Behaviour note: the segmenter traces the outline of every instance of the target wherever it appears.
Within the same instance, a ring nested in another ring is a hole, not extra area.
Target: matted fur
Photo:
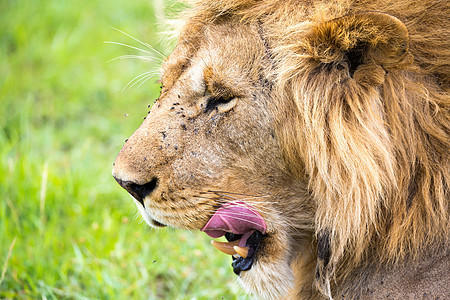
[[[411,264],[436,251],[448,262],[450,162],[450,113],[449,86],[450,56],[448,19],[450,8],[448,1],[342,1],[209,0],[194,2],[177,48],[172,56],[183,55],[187,57],[202,45],[202,34],[211,26],[236,22],[241,26],[257,29],[265,49],[265,58],[271,66],[261,76],[271,83],[272,103],[267,106],[268,113],[274,121],[274,130],[289,179],[305,186],[305,196],[285,196],[286,205],[294,206],[298,220],[290,216],[276,215],[298,231],[303,243],[289,249],[282,261],[289,261],[295,277],[295,289],[291,290],[291,272],[266,265],[256,265],[263,280],[249,279],[244,285],[261,297],[276,298],[289,291],[291,296],[306,299],[319,297],[312,287],[313,282],[323,296],[370,297],[359,285],[372,283],[359,278],[389,275],[389,269]],[[165,75],[164,82],[168,92],[184,71],[172,67]],[[294,242],[280,237],[280,249],[282,243]],[[275,287],[267,286],[272,275]],[[280,271],[280,276],[263,273]],[[448,274],[439,274],[446,283]],[[217,83],[223,79],[218,75],[214,75]],[[267,214],[269,224],[272,216]],[[232,187],[240,185],[233,182]]]

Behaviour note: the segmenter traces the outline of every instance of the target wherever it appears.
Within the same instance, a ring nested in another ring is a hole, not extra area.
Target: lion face
[[[289,228],[284,213],[294,216],[307,214],[298,204],[289,208],[279,202],[280,198],[288,199],[305,193],[303,187],[297,183],[289,183],[289,177],[282,161],[279,144],[275,135],[271,83],[264,74],[268,68],[268,60],[263,42],[255,28],[232,23],[205,27],[197,36],[188,36],[180,42],[163,67],[161,95],[138,130],[126,141],[115,162],[113,174],[116,179],[134,198],[139,210],[149,225],[157,227],[168,226],[192,230],[220,230],[220,234],[209,234],[215,238],[226,233],[229,240],[241,239],[240,246],[251,253],[251,259],[234,263],[234,270],[253,292],[264,291],[263,286],[273,286],[272,295],[284,294],[292,284],[292,276],[289,264],[293,258],[287,250],[299,232],[289,234],[298,228]],[[231,226],[225,229],[222,225],[204,227],[219,208],[223,208],[227,203],[236,206],[232,211],[223,210],[225,222]],[[262,218],[260,226],[255,227],[249,212]],[[269,279],[262,276],[270,267],[276,270]],[[264,234],[255,239],[255,232]]]
[[[413,5],[400,1],[397,7],[375,1],[371,4],[357,1],[289,1],[205,0],[197,2],[174,51],[163,66],[162,89],[160,97],[141,126],[127,141],[116,159],[113,174],[119,184],[132,195],[140,212],[149,225],[157,227],[168,226],[192,230],[201,230],[213,238],[225,236],[229,243],[212,242],[218,249],[233,256],[233,268],[246,290],[264,298],[274,299],[289,294],[291,298],[314,299],[325,297],[363,298],[367,285],[390,292],[399,289],[394,279],[389,287],[376,280],[393,274],[397,262],[412,266],[414,258],[448,240],[449,133],[448,68],[448,47],[441,26],[448,15],[444,1],[426,7],[417,0]],[[416,275],[414,270],[399,269],[398,274]],[[417,289],[419,295],[431,289],[425,284]],[[427,17],[429,28],[414,20]]]

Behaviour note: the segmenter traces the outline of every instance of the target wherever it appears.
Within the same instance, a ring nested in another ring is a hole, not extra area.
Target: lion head
[[[446,1],[289,1],[210,0],[194,3],[175,49],[163,65],[161,94],[142,124],[124,145],[115,162],[113,176],[134,197],[137,207],[148,224],[155,227],[169,226],[191,230],[201,230],[213,237],[226,236],[228,243],[214,242],[216,247],[234,257],[233,268],[246,290],[264,298],[294,297],[308,299],[325,296],[368,297],[367,286],[374,286],[374,278],[393,275],[391,270],[405,270],[402,276],[408,273],[407,265],[421,259],[428,265],[436,257],[448,257],[450,144],[448,30],[442,25],[450,12]]]

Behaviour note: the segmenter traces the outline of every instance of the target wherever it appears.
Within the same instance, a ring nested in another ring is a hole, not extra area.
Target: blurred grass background
[[[109,0],[1,0],[0,8],[0,298],[17,299],[244,299],[230,267],[231,258],[212,249],[209,237],[198,232],[188,232],[170,229],[150,230],[136,215],[137,210],[128,195],[116,184],[111,175],[112,164],[125,139],[137,128],[148,111],[147,107],[159,94],[158,76],[153,77],[140,87],[136,86],[122,90],[135,76],[156,68],[155,63],[141,60],[110,60],[123,55],[144,55],[137,50],[103,42],[113,41],[143,48],[140,44],[112,28],[117,28],[155,46],[167,55],[171,49],[158,42],[155,12],[161,13],[162,0]]]

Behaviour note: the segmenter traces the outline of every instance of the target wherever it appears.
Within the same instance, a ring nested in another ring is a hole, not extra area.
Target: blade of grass
[[[8,262],[11,256],[12,252],[13,249],[17,239],[17,237],[15,237],[12,242],[9,248],[8,253],[6,257],[2,271],[2,273],[0,279],[0,287],[1,285],[2,284],[5,277],[8,265]]]

